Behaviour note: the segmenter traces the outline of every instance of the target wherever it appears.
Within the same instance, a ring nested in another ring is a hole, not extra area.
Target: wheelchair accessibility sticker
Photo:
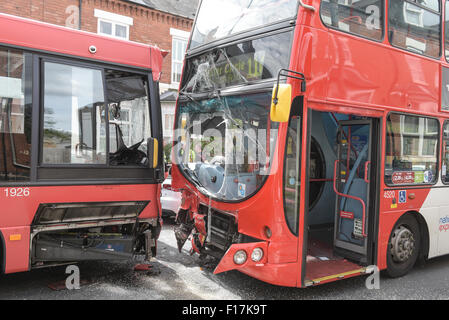
[[[407,201],[406,190],[400,190],[399,192],[398,199],[398,203],[406,203]]]

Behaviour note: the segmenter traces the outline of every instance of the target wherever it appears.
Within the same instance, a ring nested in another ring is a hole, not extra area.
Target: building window
[[[182,73],[183,61],[187,44],[187,41],[185,41],[178,39],[173,39],[172,50],[173,54],[172,55],[172,82],[176,83],[180,83]]]
[[[404,3],[404,19],[406,23],[417,26],[422,28],[424,26],[423,19],[423,15],[424,11],[418,7],[415,6],[409,3]]]
[[[94,14],[98,19],[98,25],[97,30],[98,34],[109,36],[117,38],[129,40],[129,32],[130,28],[133,24],[133,19],[125,16],[115,14],[100,10],[96,9]]]
[[[172,75],[171,79],[172,83],[180,83],[181,79],[183,63],[184,58],[187,46],[188,39],[189,37],[189,33],[181,30],[173,29],[173,28],[169,31],[172,36]]]
[[[165,114],[164,132],[165,131],[169,131],[173,130],[174,118],[174,114]]]

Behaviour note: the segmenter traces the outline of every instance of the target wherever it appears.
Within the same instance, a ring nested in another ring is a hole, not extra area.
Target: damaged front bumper
[[[216,274],[232,270],[245,268],[250,267],[263,267],[267,263],[268,259],[268,242],[253,242],[251,243],[244,243],[234,244],[228,249],[218,265],[214,270],[214,274]]]

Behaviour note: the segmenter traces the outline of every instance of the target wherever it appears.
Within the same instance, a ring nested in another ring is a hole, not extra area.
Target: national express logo
[[[449,229],[449,218],[447,215],[446,217],[440,218],[439,221],[439,230],[440,232],[444,231],[448,231]]]

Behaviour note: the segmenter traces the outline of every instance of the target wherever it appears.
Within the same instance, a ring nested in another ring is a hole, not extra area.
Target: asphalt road
[[[380,290],[368,290],[365,286],[366,276],[343,280],[320,286],[305,289],[278,287],[267,284],[235,271],[214,275],[212,266],[201,266],[197,255],[189,256],[187,244],[180,255],[177,249],[172,229],[173,225],[166,223],[160,237],[158,258],[152,261],[153,268],[151,272],[135,272],[133,262],[89,262],[79,264],[81,279],[87,282],[78,290],[50,290],[49,285],[64,281],[68,275],[64,273],[67,267],[59,267],[36,270],[30,272],[0,276],[0,299],[91,299],[186,300],[257,300],[356,299],[370,300],[375,299],[389,300],[400,299],[449,299],[449,256],[431,260],[422,267],[417,267],[405,277],[398,279],[391,279],[385,276],[380,277]]]

